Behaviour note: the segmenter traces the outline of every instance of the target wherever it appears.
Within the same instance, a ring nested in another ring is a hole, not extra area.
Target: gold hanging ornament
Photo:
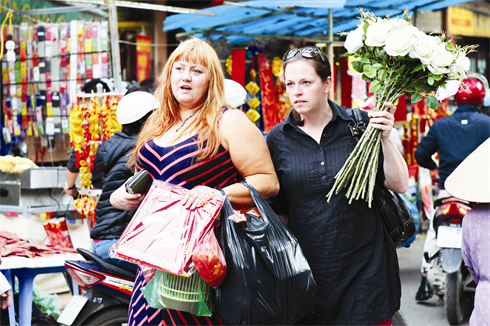
[[[230,55],[226,60],[225,67],[226,65],[227,70],[226,70],[231,77],[232,73],[232,56]]]
[[[81,214],[82,218],[86,217],[91,227],[95,224],[95,211],[97,203],[97,198],[89,192],[92,188],[92,171],[94,167],[94,160],[99,144],[113,136],[116,131],[122,130],[122,126],[118,124],[116,113],[118,100],[115,96],[109,99],[107,96],[102,99],[102,105],[99,105],[97,97],[91,97],[90,102],[90,108],[85,104],[81,104],[81,100],[77,98],[77,105],[74,106],[70,114],[70,134],[71,146],[75,151],[80,173],[81,183],[82,189],[80,190],[78,198],[74,200],[73,204],[76,210]]]
[[[275,77],[279,77],[279,76],[283,75],[283,61],[278,57],[274,57],[274,58],[271,63],[272,73]]]

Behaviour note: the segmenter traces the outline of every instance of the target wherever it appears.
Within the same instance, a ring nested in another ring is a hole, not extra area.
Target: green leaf
[[[385,69],[382,69],[378,70],[378,74],[377,72],[378,79],[383,80],[385,80],[385,78],[387,74]]]
[[[405,65],[401,66],[399,69],[398,68],[395,72],[399,74],[403,73],[404,70],[406,66]]]
[[[423,67],[423,64],[420,64],[418,65],[414,68],[412,69],[411,74],[412,74],[423,69],[424,65]]]
[[[366,74],[362,74],[362,79],[368,82],[372,81],[373,80],[369,78],[369,76],[368,78]]]
[[[408,78],[406,78],[404,82],[402,84],[402,88],[406,86],[406,84],[411,80]]]
[[[363,71],[363,66],[361,62],[359,61],[354,61],[353,60],[352,65],[355,71],[359,72],[360,73],[364,72]]]
[[[432,78],[437,81],[441,80],[443,76],[444,75],[432,75]]]
[[[375,69],[380,69],[383,65],[379,63],[375,63],[374,65],[373,63],[373,67],[377,68]]]
[[[360,63],[367,64],[371,63],[370,62],[370,60],[368,58],[364,57],[362,59],[361,57]]]
[[[430,93],[432,91],[432,87],[429,85],[425,83],[424,83],[420,85],[420,90],[424,93]]]
[[[368,78],[372,79],[376,77],[377,71],[373,66],[366,64],[363,67],[363,72]]]
[[[381,87],[381,85],[379,81],[378,80],[374,80],[374,81],[370,83],[369,90],[369,92],[375,93],[379,91]]]
[[[430,76],[427,81],[429,85],[433,85],[434,83],[434,78]]]
[[[425,103],[431,108],[435,110],[437,110],[439,106],[439,103],[436,97],[432,96],[427,96],[425,99]]]
[[[419,93],[418,92],[413,94],[412,93],[411,99],[411,103],[413,104],[419,102],[423,99],[423,96]]]

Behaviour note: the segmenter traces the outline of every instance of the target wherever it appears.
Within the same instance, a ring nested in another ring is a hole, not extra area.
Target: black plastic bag
[[[220,226],[216,233],[218,240],[226,258],[227,268],[227,276],[215,292],[215,299],[214,306],[217,316],[227,325],[290,325],[313,311],[315,303],[316,285],[311,270],[295,236],[291,233],[261,196],[251,185],[244,183],[249,189],[261,217],[246,213],[247,223],[236,223],[227,218],[235,213],[227,197],[221,211],[221,221]]]

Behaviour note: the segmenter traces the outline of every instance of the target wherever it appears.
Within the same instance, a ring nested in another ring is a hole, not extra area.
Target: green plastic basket
[[[211,287],[200,277],[199,273],[195,272],[189,277],[178,276],[169,273],[163,272],[161,281],[159,283],[159,292],[162,301],[167,308],[176,310],[189,312],[195,315],[200,315],[204,305],[208,306]]]

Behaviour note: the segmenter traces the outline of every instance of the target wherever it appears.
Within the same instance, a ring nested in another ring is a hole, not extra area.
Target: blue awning
[[[163,32],[182,28],[186,33],[191,33],[199,37],[209,35],[214,40],[224,37],[233,44],[238,44],[246,42],[258,37],[275,37],[284,39],[295,40],[327,41],[329,21],[328,16],[329,9],[332,9],[333,19],[333,26],[332,30],[334,34],[354,29],[358,24],[359,8],[362,7],[366,11],[370,11],[381,17],[388,15],[392,17],[401,16],[405,10],[421,12],[437,10],[470,1],[471,0],[291,0],[279,0],[257,1],[239,1],[234,5],[224,5],[207,8],[203,10],[216,12],[216,16],[206,16],[191,14],[178,14],[167,17],[163,23]]]

